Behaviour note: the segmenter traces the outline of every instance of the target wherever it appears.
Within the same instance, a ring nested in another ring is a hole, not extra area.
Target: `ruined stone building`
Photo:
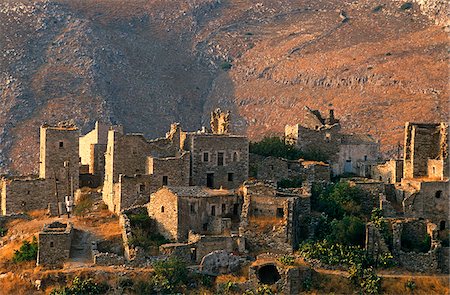
[[[193,186],[178,187],[170,186],[162,188],[151,196],[148,208],[150,217],[155,220],[160,233],[170,240],[178,242],[184,242],[188,241],[189,233],[191,231],[198,234],[207,235],[221,235],[231,231],[232,227],[232,222],[239,219],[242,204],[240,199],[233,190],[219,189],[210,189],[205,187]]]
[[[372,223],[368,223],[366,229],[366,247],[368,254],[376,259],[384,254],[391,253],[399,265],[409,271],[417,272],[436,273],[438,272],[449,273],[449,249],[448,245],[444,247],[440,239],[439,229],[437,225],[429,221],[416,218],[412,218],[390,219],[386,219],[387,227],[383,229],[384,233],[383,235],[378,227]]]
[[[109,130],[107,149],[105,155],[105,173],[103,191],[103,199],[111,211],[115,212],[119,212],[124,209],[136,205],[141,205],[148,202],[150,194],[163,185],[172,185],[185,186],[189,185],[189,152],[181,150],[182,131],[178,124],[174,124],[166,137],[153,140],[148,140],[141,134],[124,134],[119,130]]]
[[[270,156],[267,157],[255,154],[250,154],[249,172],[249,176],[261,180],[267,180],[279,183],[284,180],[289,180],[293,181],[314,183],[315,182],[330,182],[331,176],[331,172],[330,165],[326,163],[318,161],[309,161],[301,159],[295,160],[291,160]]]
[[[60,267],[69,259],[73,233],[73,225],[70,223],[63,223],[56,221],[49,224],[45,224],[38,236],[38,246],[37,265],[40,265],[54,267]]]
[[[448,152],[449,154],[448,139],[448,127],[447,123],[427,124],[405,123],[405,136],[403,161],[393,160],[377,165],[372,168],[374,178],[392,184],[388,189],[392,192],[386,196],[388,202],[400,212],[402,216],[428,219],[440,225],[441,228],[447,228],[449,216],[449,180],[448,175],[449,171]]]
[[[441,180],[448,179],[449,175],[449,160],[448,156],[449,152],[448,139],[448,123],[426,124],[412,123],[406,122],[405,127],[404,156],[404,178],[408,179],[415,178],[426,177],[432,179]]]
[[[240,193],[243,198],[243,204],[241,216],[240,233],[245,239],[246,247],[255,251],[268,251],[276,253],[291,253],[301,241],[308,238],[309,220],[311,209],[310,200],[311,194],[310,187],[306,186],[301,188],[289,189],[277,189],[274,183],[258,181],[247,181],[242,187]]]
[[[205,187],[194,186],[176,187],[168,186],[160,189],[155,193],[151,195],[150,202],[147,207],[149,215],[156,223],[159,233],[174,242],[160,246],[160,251],[166,255],[179,257],[188,262],[200,262],[205,255],[217,250],[224,250],[230,253],[244,251],[245,245],[238,233],[239,223],[242,205],[242,200],[233,190],[221,189],[212,189]]]
[[[89,174],[97,178],[99,183],[103,181],[105,169],[105,154],[107,145],[108,135],[108,131],[111,129],[116,130],[123,133],[123,126],[109,126],[108,124],[102,123],[97,121],[93,130],[92,130],[85,135],[79,138],[79,153],[81,166],[80,170],[84,172],[83,174]]]
[[[389,244],[394,256],[403,267],[412,271],[440,272],[448,272],[448,264],[450,249],[444,242],[448,238],[449,210],[449,171],[448,156],[449,152],[448,139],[448,123],[424,124],[407,122],[405,126],[405,136],[403,161],[393,160],[377,165],[372,168],[374,178],[385,182],[385,191],[380,194],[380,204],[383,210],[383,215],[387,217],[393,234],[393,241],[384,241],[377,230],[368,226],[366,248],[375,253],[386,251],[386,246],[382,243]],[[412,245],[422,245],[425,239],[430,240],[428,249],[419,251],[410,249]]]
[[[0,196],[1,194],[0,212],[5,215],[6,214],[49,208],[49,204],[53,212],[57,209],[57,203],[64,202],[64,198],[73,194],[73,191],[77,189],[79,184],[79,167],[78,146],[79,130],[75,125],[67,123],[62,123],[56,126],[42,125],[40,129],[40,151],[39,176],[18,176],[3,177],[0,181]]]
[[[257,251],[273,251],[279,253],[291,253],[300,242],[308,237],[310,210],[310,188],[306,187],[301,188],[280,190],[271,183],[254,181],[245,183],[239,190],[213,189],[198,186],[182,187],[166,186],[151,195],[150,202],[147,206],[149,215],[155,222],[159,233],[173,242],[161,246],[160,251],[165,255],[181,257],[189,262],[199,262],[204,256],[213,251],[224,250],[230,253],[242,253],[246,250]]]
[[[403,160],[390,159],[384,163],[376,164],[371,167],[371,178],[387,183],[393,184],[401,182],[401,180],[403,177]]]
[[[105,155],[105,174],[103,192],[103,199],[112,211],[117,212],[135,205],[142,205],[148,202],[150,194],[157,191],[161,186],[206,186],[210,188],[237,188],[248,176],[248,141],[246,137],[229,134],[227,116],[216,110],[212,115],[212,132],[205,131],[187,132],[182,131],[179,124],[172,124],[171,129],[165,137],[152,140],[147,140],[142,134],[124,134],[119,130],[109,130],[107,147]],[[216,126],[218,123],[221,127]]]
[[[333,174],[337,175],[345,173],[353,173],[362,176],[368,175],[369,164],[379,160],[380,154],[379,150],[380,146],[378,142],[368,135],[350,134],[345,134],[341,132],[341,126],[338,120],[334,116],[334,111],[330,109],[328,117],[324,118],[318,110],[312,110],[305,106],[305,114],[302,119],[303,123],[285,126],[285,138],[288,143],[294,144],[304,152],[323,155],[329,157]]]

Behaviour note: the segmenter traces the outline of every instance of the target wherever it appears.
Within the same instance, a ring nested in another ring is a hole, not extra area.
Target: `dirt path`
[[[66,265],[71,268],[76,267],[82,267],[83,265],[87,265],[92,263],[91,247],[91,237],[89,233],[81,230],[75,229],[73,235],[71,248],[70,253],[70,259]]]

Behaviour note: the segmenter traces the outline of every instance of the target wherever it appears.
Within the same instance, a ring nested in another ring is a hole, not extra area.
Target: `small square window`
[[[284,216],[284,212],[283,208],[277,208],[276,215],[278,218],[282,218]]]
[[[59,148],[63,148],[64,146],[64,142],[60,141],[59,144]]]
[[[233,182],[234,180],[234,173],[228,173],[228,180],[229,182]]]
[[[208,152],[204,152],[203,155],[203,162],[209,162],[209,153]]]
[[[168,176],[163,176],[162,180],[162,184],[163,186],[167,186],[168,184]]]

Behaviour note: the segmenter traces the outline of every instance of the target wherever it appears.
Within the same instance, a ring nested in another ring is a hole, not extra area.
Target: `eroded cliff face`
[[[301,121],[301,111],[304,105],[324,110],[332,106],[348,132],[367,132],[382,140],[386,152],[392,151],[403,136],[402,129],[405,121],[439,121],[448,118],[447,34],[442,27],[448,19],[445,7],[449,2],[418,0],[407,10],[400,7],[406,2],[396,1],[285,0],[239,1],[200,0],[192,1],[150,1],[64,0],[44,1],[10,0],[0,4],[0,99],[0,174],[9,171],[28,173],[36,171],[38,159],[38,126],[44,122],[52,123],[73,118],[83,131],[89,130],[97,120],[124,125],[127,132],[141,132],[150,137],[163,136],[171,122],[181,122],[184,129],[196,129],[208,124],[210,111],[217,107],[231,110],[234,132],[246,133],[254,140],[268,134],[281,134],[285,124]]]

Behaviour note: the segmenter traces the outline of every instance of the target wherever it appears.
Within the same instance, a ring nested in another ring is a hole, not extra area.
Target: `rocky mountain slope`
[[[122,124],[128,132],[142,132],[151,137],[163,135],[172,121],[181,122],[185,129],[196,129],[208,124],[209,111],[218,106],[232,110],[235,130],[256,139],[266,134],[281,134],[285,124],[299,121],[303,105],[324,110],[332,106],[348,132],[368,132],[381,140],[388,155],[402,137],[402,127],[405,121],[438,121],[448,119],[448,61],[447,48],[448,0],[417,0],[413,2],[359,0],[298,0],[257,1],[235,0],[126,1],[120,0],[61,0],[45,1],[8,0],[0,2],[0,172],[36,172],[38,157],[38,127],[43,122],[51,123],[73,118],[85,133],[96,120]]]

